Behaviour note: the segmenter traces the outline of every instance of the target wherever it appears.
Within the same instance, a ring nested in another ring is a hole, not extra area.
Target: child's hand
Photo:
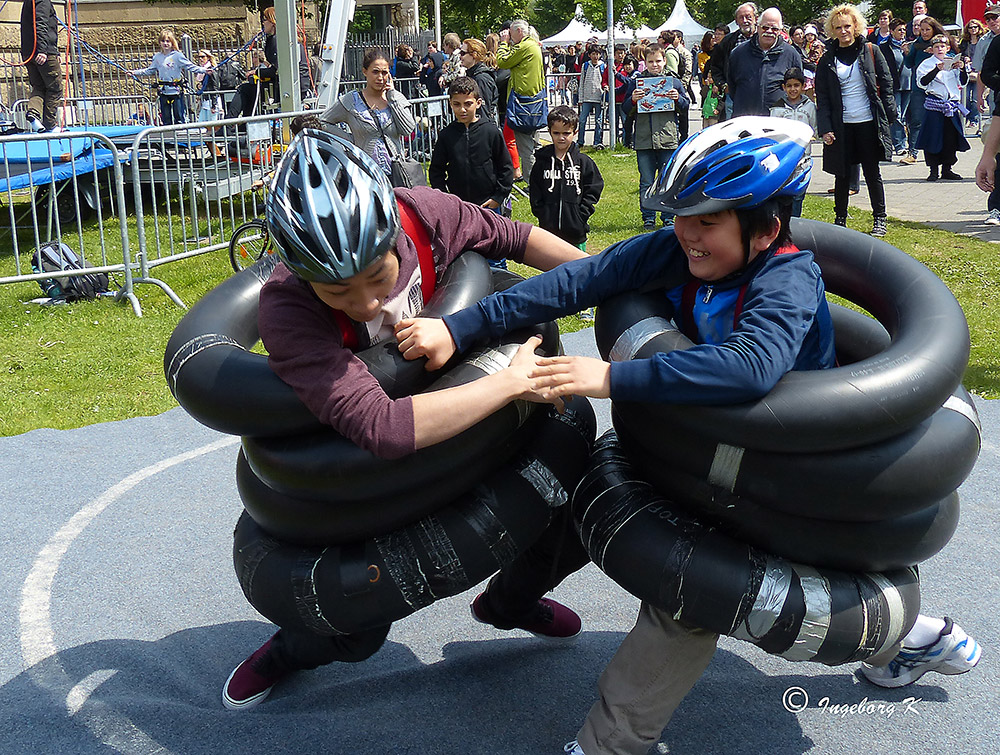
[[[633,91],[632,98],[633,102],[637,102],[645,95],[647,90],[643,87],[639,86]]]
[[[511,362],[505,371],[511,379],[515,380],[520,389],[517,398],[538,403],[552,403],[561,414],[564,410],[564,403],[560,397],[546,396],[533,376],[539,365],[545,358],[536,355],[535,350],[541,346],[542,341],[541,337],[536,335],[528,339],[518,350]]]
[[[596,398],[610,398],[610,364],[598,359],[573,356],[556,356],[558,357],[541,358],[536,361],[536,368],[529,375],[535,382],[535,390],[543,398],[550,400],[557,397],[572,395],[578,395]]]
[[[406,360],[413,360],[427,356],[426,370],[431,371],[439,369],[455,354],[456,347],[450,331],[441,319],[413,318],[400,321],[394,329],[400,351]]]
[[[492,210],[499,208],[499,203],[492,199],[490,199],[482,203],[481,207]]]
[[[673,100],[677,100],[679,97],[679,92],[674,87],[665,93],[666,97]]]

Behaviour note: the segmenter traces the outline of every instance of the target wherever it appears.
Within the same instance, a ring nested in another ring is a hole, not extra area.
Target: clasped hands
[[[518,385],[520,399],[554,404],[561,412],[564,397],[576,395],[604,398],[610,397],[610,365],[602,360],[587,357],[569,356],[544,357],[534,353],[541,344],[541,337],[534,336],[521,346],[508,368]],[[395,334],[400,351],[407,361],[427,357],[426,370],[439,370],[455,353],[456,347],[450,332],[442,319],[413,318],[403,320],[395,326]]]

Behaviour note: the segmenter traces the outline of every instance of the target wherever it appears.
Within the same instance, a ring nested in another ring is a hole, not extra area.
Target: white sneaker
[[[580,746],[577,740],[574,740],[567,743],[564,747],[564,753],[567,753],[567,755],[585,755],[584,751]]]
[[[1000,226],[1000,209],[995,209],[990,211],[987,217],[984,221],[986,225]]]
[[[862,664],[861,673],[869,681],[878,686],[889,688],[903,687],[916,681],[924,674],[930,671],[951,675],[964,673],[970,670],[978,663],[981,656],[981,646],[949,618],[944,616],[945,625],[935,642],[916,648],[903,648],[887,666],[879,667]]]

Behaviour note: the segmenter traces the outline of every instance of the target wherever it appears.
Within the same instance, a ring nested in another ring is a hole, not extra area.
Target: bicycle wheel
[[[231,264],[235,272],[242,271],[267,254],[271,253],[268,230],[264,221],[259,219],[249,221],[238,227],[232,236],[229,245],[229,253]]]

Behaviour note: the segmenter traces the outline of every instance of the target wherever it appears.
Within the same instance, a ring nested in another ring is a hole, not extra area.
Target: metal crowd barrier
[[[578,94],[580,73],[551,73],[546,78],[548,103],[550,107],[565,105],[576,107],[578,103]]]
[[[411,158],[426,163],[430,161],[432,151],[437,139],[437,133],[454,120],[454,115],[449,105],[448,96],[431,97],[410,99],[410,104],[417,124],[413,134],[402,140]]]
[[[234,231],[246,221],[264,215],[263,190],[280,158],[283,147],[283,123],[301,113],[279,113],[200,124],[189,123],[147,128],[135,136],[130,149],[130,164],[124,180],[130,184],[134,199],[137,241],[137,272],[134,282],[156,284],[179,306],[185,305],[165,283],[151,275],[151,270],[159,265],[226,248]]]
[[[12,259],[0,255],[0,284],[68,278],[96,272],[123,276],[116,299],[128,299],[136,315],[142,315],[139,303],[133,293],[132,262],[126,216],[122,163],[126,157],[106,135],[92,131],[79,131],[71,134],[51,133],[0,137],[0,204],[9,222],[7,228],[0,224],[0,235],[8,235]],[[64,244],[78,259],[82,269],[48,272],[32,269],[33,258],[39,249],[53,243],[65,260]],[[0,242],[0,248],[7,248],[6,239]]]
[[[93,130],[0,137],[0,216],[7,215],[10,227],[0,229],[11,237],[12,265],[0,257],[0,283],[35,281],[103,271],[116,277],[118,299],[127,299],[138,317],[142,310],[134,292],[137,283],[157,285],[177,306],[186,306],[167,284],[153,276],[154,269],[160,265],[227,248],[234,231],[246,221],[263,216],[265,187],[282,154],[287,121],[301,113],[279,113],[200,124],[195,122],[146,128],[124,142]],[[402,141],[410,157],[428,163],[438,132],[454,118],[445,96],[410,100],[417,128]],[[33,271],[31,263],[35,250],[50,242],[64,243],[82,260],[83,270],[53,274]],[[26,161],[29,149],[38,150],[31,162]],[[47,148],[29,147],[38,142]]]

